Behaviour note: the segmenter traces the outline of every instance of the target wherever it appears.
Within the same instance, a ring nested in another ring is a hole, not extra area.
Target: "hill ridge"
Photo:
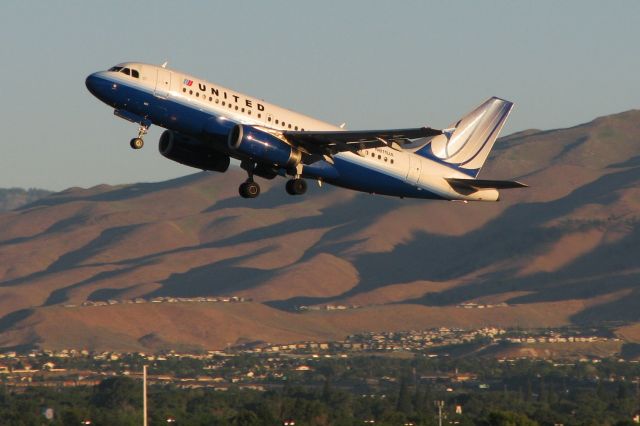
[[[198,173],[162,182],[71,188],[0,215],[0,347],[29,346],[51,347],[86,342],[86,346],[159,350],[175,344],[220,349],[230,341],[338,338],[358,330],[451,324],[553,325],[623,321],[627,339],[640,319],[632,307],[640,301],[638,287],[640,264],[635,257],[640,241],[640,111],[631,110],[565,129],[524,131],[499,139],[481,177],[523,179],[531,189],[504,192],[503,201],[493,204],[468,204],[395,199],[312,185],[304,198],[287,196],[281,179],[262,181],[263,195],[254,201],[237,197],[237,183],[244,179],[243,171],[231,168],[226,174]],[[253,301],[236,304],[124,303],[138,298],[238,296]],[[456,308],[457,304],[476,300],[508,304],[499,311],[478,312]],[[341,305],[350,309],[339,311],[298,311],[300,305]],[[82,308],[85,301],[118,300],[119,304]],[[119,321],[118,315],[145,326]],[[51,328],[62,324],[62,334]]]

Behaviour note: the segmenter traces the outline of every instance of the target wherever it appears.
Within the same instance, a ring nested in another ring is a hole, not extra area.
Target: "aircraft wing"
[[[416,128],[377,130],[353,131],[285,131],[281,134],[293,145],[301,148],[309,154],[324,155],[331,155],[348,150],[353,152],[363,149],[376,147],[389,146],[396,149],[407,140],[440,135],[442,131],[426,127]]]

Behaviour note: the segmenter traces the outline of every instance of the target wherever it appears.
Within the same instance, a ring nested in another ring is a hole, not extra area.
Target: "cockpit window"
[[[134,69],[131,69],[127,67],[117,66],[113,66],[107,71],[115,72],[119,72],[124,74],[129,75],[135,78],[139,78],[140,76],[139,71]]]

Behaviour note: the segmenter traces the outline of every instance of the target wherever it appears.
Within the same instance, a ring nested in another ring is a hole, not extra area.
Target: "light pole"
[[[143,365],[143,426],[148,426],[147,407],[147,365]]]
[[[435,403],[438,408],[438,422],[439,426],[442,426],[442,410],[444,406],[444,402],[443,400],[439,400],[435,402]]]

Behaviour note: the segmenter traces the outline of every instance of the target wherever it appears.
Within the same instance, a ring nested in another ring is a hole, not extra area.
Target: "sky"
[[[128,141],[136,135],[137,126],[118,118],[87,91],[83,82],[88,74],[127,60],[160,64],[167,60],[170,67],[335,124],[346,122],[350,130],[429,126],[443,129],[490,96],[499,96],[517,103],[503,134],[531,128],[548,129],[574,126],[604,115],[640,107],[640,2],[636,1],[374,1],[119,1],[41,1],[3,0],[0,4],[0,78],[0,187],[36,187],[59,191],[68,187],[160,181],[196,171],[162,158],[155,147],[162,129],[152,127],[143,150],[132,151]]]

